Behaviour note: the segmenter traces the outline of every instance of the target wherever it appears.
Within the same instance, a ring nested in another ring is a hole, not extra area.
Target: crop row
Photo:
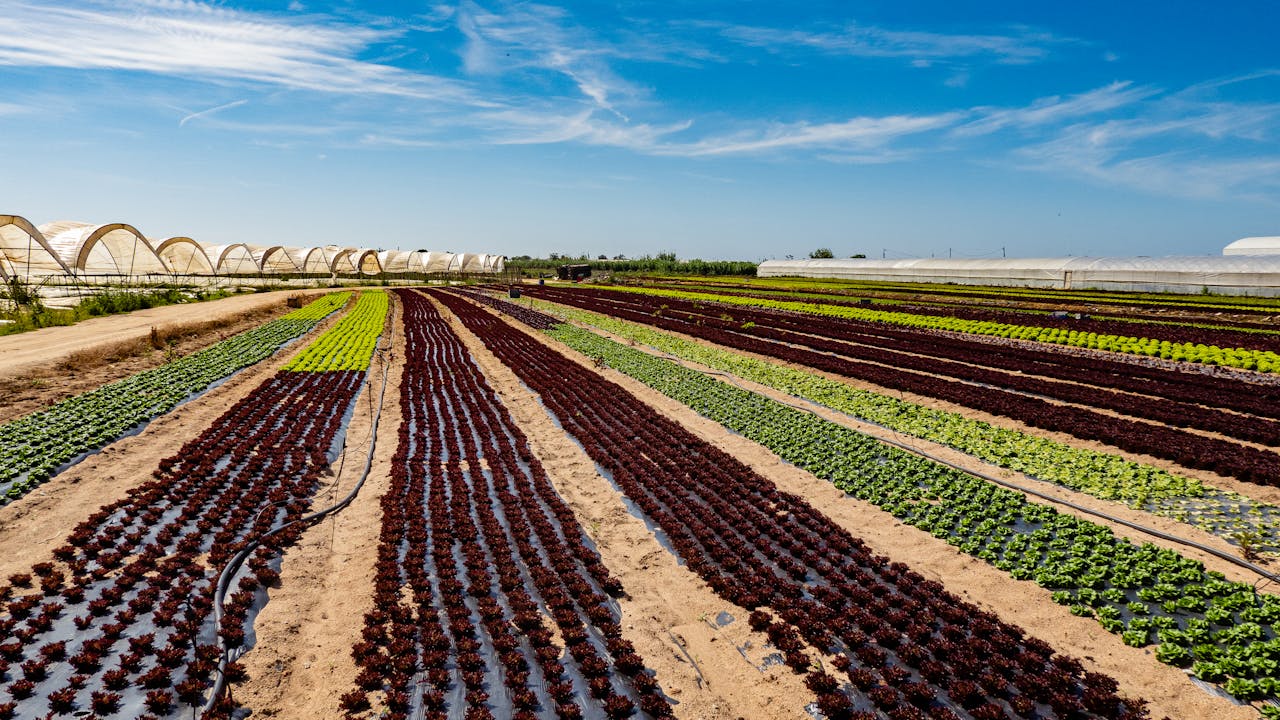
[[[872,281],[777,278],[731,281],[702,278],[694,283],[716,287],[737,287],[749,289],[790,289],[838,295],[864,293],[905,294],[911,297],[936,296],[1058,304],[1095,306],[1099,304],[1168,310],[1194,309],[1221,312],[1273,315],[1280,311],[1280,306],[1274,298],[1241,296],[1190,296],[1177,294],[1078,290],[1056,290],[1045,288],[940,285],[927,283],[900,283]],[[663,285],[678,282],[673,278],[662,278]]]
[[[851,352],[850,346],[813,337],[789,336],[820,349],[758,337],[757,333],[769,334],[768,328],[722,329],[701,318],[694,322],[668,317],[659,305],[651,314],[573,292],[537,290],[537,295],[700,337],[725,346],[746,350],[869,382],[887,388],[911,392],[1021,421],[1034,427],[1071,434],[1082,439],[1097,440],[1125,450],[1168,459],[1186,467],[1199,468],[1261,484],[1280,483],[1280,455],[1272,451],[1228,440],[1109,414],[1082,407],[1061,404],[1002,388],[1001,383],[1049,382],[1018,378],[1017,374],[985,372],[982,384],[963,383],[935,374],[944,361],[859,348],[859,355],[875,357],[873,362],[832,352]],[[983,373],[979,368],[969,368],[970,376]]]
[[[330,294],[263,326],[246,331],[189,356],[106,385],[0,426],[0,504],[18,498],[59,471],[62,466],[91,450],[106,445],[137,426],[168,411],[236,371],[265,359],[286,343],[312,330],[320,321],[345,304],[350,293]]]
[[[958,598],[899,563],[888,562],[800,498],[782,491],[739,461],[653,410],[632,394],[454,294],[441,300],[534,391],[623,493],[668,537],[675,553],[719,595],[751,611],[749,625],[764,633],[818,697],[818,708],[829,718],[906,718],[1103,717],[1141,717],[1141,704],[1117,698],[1113,679],[1084,671],[1078,662]],[[835,656],[830,665],[840,677],[826,672],[822,657]]]
[[[354,309],[323,336],[309,346],[286,365],[284,369],[294,371],[366,371],[382,330],[389,303],[386,293],[381,291],[366,292],[361,293]]]
[[[1167,369],[1146,367],[1131,361],[1105,359],[1097,354],[1082,356],[1056,349],[1033,349],[1026,344],[1003,345],[996,350],[988,339],[956,334],[928,333],[898,328],[882,323],[853,321],[813,323],[806,317],[782,312],[739,308],[736,329],[741,329],[744,320],[785,330],[882,348],[908,349],[912,353],[1072,382],[1176,401],[1181,409],[1199,405],[1211,408],[1223,408],[1271,419],[1280,418],[1280,387],[1257,384],[1247,392],[1238,392],[1239,381],[1207,376],[1199,372],[1172,372]],[[1252,424],[1270,427],[1267,432],[1252,431],[1246,426],[1194,425],[1242,439],[1275,445],[1280,432],[1270,420],[1248,419]],[[721,314],[717,307],[680,301],[668,301],[675,308],[698,315],[706,322],[710,319],[719,320]],[[614,292],[581,290],[597,298],[616,301],[620,296]],[[1198,410],[1192,408],[1194,417],[1174,421],[1178,426],[1199,421]]]
[[[372,708],[379,717],[473,718],[630,717],[639,707],[648,717],[669,717],[672,711],[642,659],[622,636],[617,607],[609,595],[624,591],[588,545],[582,528],[556,492],[528,444],[459,341],[430,302],[415,292],[399,291],[404,308],[406,364],[402,383],[400,441],[392,467],[392,487],[382,498],[383,516],[374,590],[374,609],[364,617],[363,639],[352,651],[360,671],[356,688],[341,699],[348,717],[361,717]]]
[[[1280,350],[1280,337],[1273,323],[1222,320],[1216,319],[1212,322],[1196,322],[1166,319],[1160,315],[1140,317],[1133,309],[1117,310],[1100,310],[1090,306],[1088,317],[1052,318],[1043,309],[1020,307],[994,307],[985,302],[980,306],[973,303],[913,297],[909,299],[877,299],[874,304],[920,315],[945,315],[975,321],[990,321],[1070,330],[1104,335],[1122,333],[1129,328],[1136,328],[1145,337],[1171,343],[1190,343],[1275,351]],[[723,293],[756,298],[813,302],[831,305],[865,306],[866,299],[845,294],[816,291],[799,292],[763,286],[751,289],[661,283],[657,286],[705,292]]]
[[[1102,499],[1123,502],[1140,509],[1193,525],[1235,544],[1241,532],[1257,539],[1259,551],[1278,552],[1277,528],[1280,524],[1280,508],[1233,493],[1202,485],[1198,481],[1114,455],[1078,447],[968,418],[960,414],[926,407],[885,395],[862,390],[819,374],[758,359],[718,347],[692,341],[647,326],[572,307],[535,301],[535,306],[678,357],[802,398],[901,433],[945,445],[997,466],[1004,467]],[[504,312],[513,305],[487,298]]]
[[[1234,347],[1225,348],[1194,342],[1170,342],[1148,337],[1086,332],[1034,325],[1027,325],[890,311],[816,303],[763,299],[726,295],[637,287],[614,287],[617,291],[696,301],[713,301],[727,304],[793,311],[817,316],[878,322],[907,327],[942,330],[1042,342],[1215,365],[1221,365],[1265,372],[1280,371],[1280,354],[1271,351]]]
[[[1069,516],[985,481],[878,442],[852,430],[572,326],[560,325],[549,332],[571,347],[633,377],[752,440],[761,443],[789,462],[831,481],[841,489],[1022,580],[1034,580],[1077,615],[1095,616],[1104,627],[1135,647],[1158,642],[1156,657],[1165,662],[1188,667],[1201,679],[1223,683],[1228,691],[1245,700],[1276,695],[1280,688],[1280,597],[1258,593],[1249,584],[1233,582],[1172,550],[1130,543],[1095,523]]]
[[[106,504],[74,528],[63,545],[54,549],[52,561],[33,564],[29,573],[14,574],[0,590],[4,602],[0,625],[0,718],[91,713],[96,716],[185,717],[203,703],[221,658],[217,638],[236,653],[253,644],[252,620],[267,600],[266,587],[278,582],[279,553],[301,535],[301,525],[284,526],[305,513],[322,474],[333,459],[349,407],[361,388],[364,372],[295,373],[281,371],[265,381],[154,470],[154,479],[129,491],[125,498]],[[284,527],[256,550],[235,577],[220,626],[212,620],[213,590],[222,567],[254,537]],[[227,666],[228,680],[240,679],[244,672],[234,662]],[[231,706],[222,702],[216,716],[226,716]]]

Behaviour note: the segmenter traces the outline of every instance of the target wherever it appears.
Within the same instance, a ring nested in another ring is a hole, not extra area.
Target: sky
[[[205,243],[332,244],[545,256],[549,253],[761,260],[830,248],[837,257],[1034,257],[1072,255],[1214,255],[1235,238],[1280,234],[1280,8],[1268,0],[1227,2],[801,2],[638,0],[552,4],[484,0],[454,4],[390,1],[0,0],[0,210],[33,221],[128,222],[151,238],[186,235]]]

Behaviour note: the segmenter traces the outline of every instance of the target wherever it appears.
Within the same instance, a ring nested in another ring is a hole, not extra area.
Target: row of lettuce
[[[1092,617],[1128,644],[1140,647],[1153,644],[1160,661],[1189,668],[1198,678],[1223,685],[1236,698],[1251,700],[1280,695],[1280,597],[1258,594],[1251,585],[1235,582],[1174,551],[1149,544],[1138,545],[1117,536],[1105,526],[1064,514],[986,481],[886,445],[843,426],[568,324],[558,324],[546,332],[578,351],[628,375],[771,450],[789,462],[829,480],[846,492],[876,506],[1021,580],[1034,580],[1077,615]],[[1146,483],[1187,492],[1189,480],[1148,477]]]
[[[730,305],[740,305],[804,313],[811,315],[886,323],[899,326],[931,330],[937,330],[1049,343],[1068,346],[1160,358],[1168,360],[1225,366],[1261,372],[1280,372],[1280,354],[1267,350],[1223,347],[1187,342],[1173,342],[1144,337],[1079,331],[1063,328],[997,322],[809,302],[778,300],[660,288],[618,287],[614,290],[694,301],[712,301]]]
[[[309,372],[367,370],[382,330],[389,306],[389,298],[385,292],[362,293],[352,311],[321,337],[307,347],[283,368],[287,371]]]
[[[288,343],[309,332],[326,317],[346,305],[352,293],[330,293],[278,319],[239,334],[190,355],[68,399],[0,426],[0,504],[18,498],[48,479],[68,463],[127,434],[243,368],[260,362]]]
[[[949,447],[993,465],[1015,471],[1105,500],[1113,501],[1194,526],[1235,544],[1248,541],[1254,550],[1275,552],[1279,546],[1280,507],[1206,485],[1196,480],[1110,454],[998,426],[957,413],[922,406],[898,398],[859,389],[816,373],[770,362],[594,312],[535,300],[532,306],[598,328],[623,339],[808,400],[893,431]]]

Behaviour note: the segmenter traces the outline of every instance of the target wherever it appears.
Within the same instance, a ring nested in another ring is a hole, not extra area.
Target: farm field
[[[519,300],[497,286],[317,292],[300,307],[236,326],[237,334],[19,416],[0,418],[0,614],[0,717],[522,718],[1218,718],[1280,717],[1280,527],[1280,340],[1265,304],[1196,298],[760,281],[663,280],[642,285],[526,285]],[[98,335],[146,327],[129,315],[100,319]],[[1093,318],[1050,318],[1054,305],[1088,308]]]

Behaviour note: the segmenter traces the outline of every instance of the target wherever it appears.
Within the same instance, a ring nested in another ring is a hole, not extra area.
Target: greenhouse
[[[1251,256],[1268,255],[1280,255],[1280,236],[1269,236],[1267,237],[1249,237],[1238,240],[1224,247],[1223,256],[1247,255]]]
[[[892,260],[858,259],[772,260],[761,262],[757,272],[759,277],[788,277],[827,278],[863,281],[939,283],[1149,292],[1211,293],[1245,295],[1280,295],[1280,256],[1226,255],[1222,256],[1105,258],[1093,257],[968,259],[927,258]]]
[[[138,279],[154,275],[233,276],[347,275],[370,276],[389,274],[500,273],[506,262],[502,255],[429,251],[382,250],[342,246],[305,247],[235,243],[206,245],[184,235],[157,240],[148,239],[132,226],[124,223],[94,224],[70,221],[52,222],[37,227],[21,215],[0,215],[0,281],[15,277],[43,281],[52,277],[101,281],[108,278]]]
[[[155,244],[156,253],[169,270],[176,274],[198,274],[205,275],[214,273],[213,267],[203,247],[189,237],[178,236],[165,239]]]
[[[101,275],[132,276],[170,272],[145,237],[131,226],[123,223],[92,225],[87,223],[63,221],[44,225],[38,228],[50,247],[61,259],[70,271],[78,275]]]

